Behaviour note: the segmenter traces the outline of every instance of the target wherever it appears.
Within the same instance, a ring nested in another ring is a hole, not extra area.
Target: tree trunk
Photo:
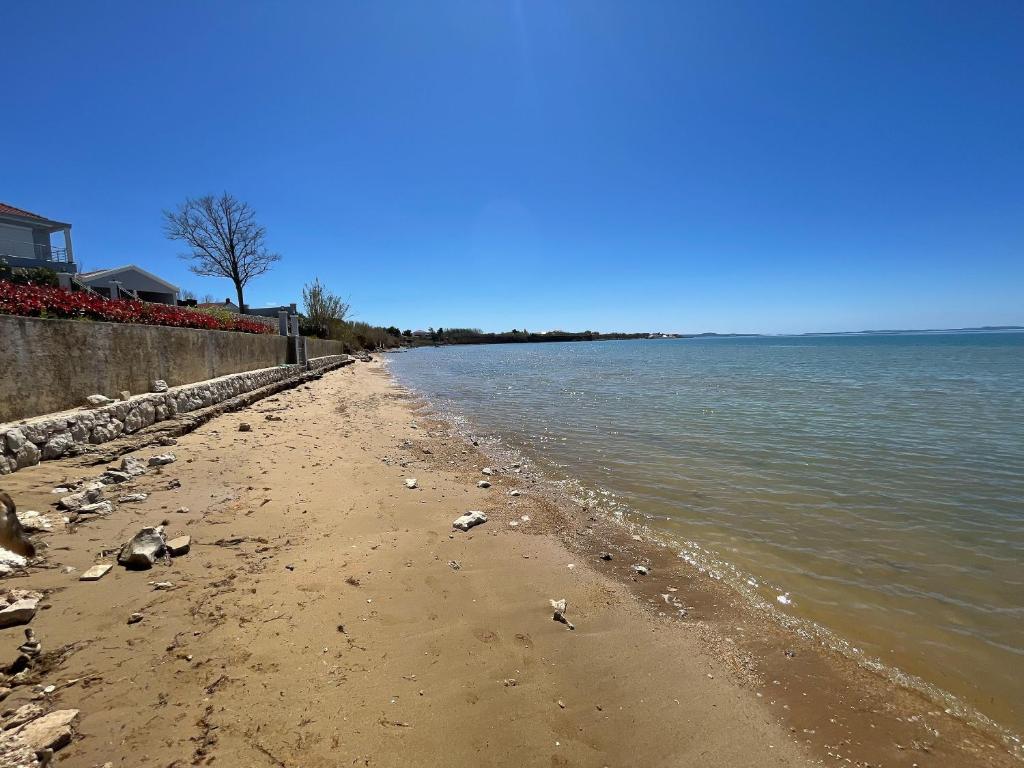
[[[235,282],[236,293],[238,301],[239,311],[242,314],[246,314],[243,296],[243,285],[239,282]]]

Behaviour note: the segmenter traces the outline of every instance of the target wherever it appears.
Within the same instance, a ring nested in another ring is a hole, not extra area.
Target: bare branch
[[[168,239],[183,241],[190,250],[180,256],[190,262],[189,269],[198,275],[230,278],[235,286],[240,307],[244,310],[243,297],[244,288],[252,278],[264,274],[281,258],[280,254],[269,251],[265,244],[266,229],[256,223],[254,209],[225,192],[217,198],[211,195],[185,200],[176,211],[164,211],[164,231]]]

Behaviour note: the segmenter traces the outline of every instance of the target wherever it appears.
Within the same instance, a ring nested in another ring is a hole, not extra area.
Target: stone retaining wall
[[[223,376],[205,381],[171,388],[166,391],[136,396],[94,409],[81,409],[52,414],[17,423],[0,424],[0,475],[83,450],[85,446],[103,443],[179,414],[201,409],[302,373],[303,369],[292,364]],[[347,355],[331,355],[310,360],[308,365],[315,370],[348,360]]]
[[[173,386],[202,382],[230,374],[263,369],[289,362],[289,339],[281,336],[146,325],[0,315],[0,423],[51,413],[80,405],[86,396],[100,394],[113,398],[123,392],[148,393],[151,380],[160,379]],[[341,354],[345,351],[341,342],[310,339],[309,358]]]

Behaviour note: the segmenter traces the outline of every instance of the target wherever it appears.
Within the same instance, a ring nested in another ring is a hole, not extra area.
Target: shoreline
[[[426,416],[381,363],[355,365],[213,420],[177,440],[177,462],[139,477],[133,485],[150,497],[71,530],[46,534],[48,566],[3,587],[44,589],[48,606],[32,623],[46,647],[70,649],[44,680],[58,685],[53,704],[81,709],[80,738],[59,753],[60,764],[207,765],[434,765],[440,759],[450,765],[811,765],[840,756],[857,765],[1019,765],[997,741],[852,664],[845,668],[810,639],[787,635],[751,614],[723,585],[693,574],[670,548],[636,540],[623,527],[545,497],[531,473],[498,468],[488,489],[476,488],[485,458],[445,423]],[[116,568],[97,583],[77,582],[78,575],[141,527],[161,520],[193,537],[193,552],[144,574]],[[3,485],[23,508],[51,513],[52,488],[64,479],[99,474],[79,461],[61,459],[8,476]],[[452,529],[451,521],[471,508],[485,511],[490,520],[464,534]],[[566,598],[574,632],[553,620],[547,600]],[[15,687],[3,706],[8,709],[34,692]],[[0,630],[0,639],[13,647],[18,628]],[[155,591],[150,582],[167,579],[173,588]],[[133,611],[145,614],[139,623],[125,623]]]
[[[756,590],[743,589],[742,584],[715,572],[717,566],[736,569],[713,552],[708,552],[714,563],[702,562],[691,557],[691,542],[681,543],[671,532],[657,528],[652,519],[627,506],[627,513],[600,513],[601,520],[635,540],[638,533],[643,539],[640,549],[676,552],[681,564],[690,569],[687,578],[696,583],[703,582],[720,602],[728,603],[736,596],[746,603],[738,610],[756,623],[765,621],[779,644],[790,645],[801,641],[808,642],[825,660],[820,670],[804,677],[811,681],[831,676],[828,668],[833,667],[840,684],[859,687],[863,698],[882,695],[891,687],[909,696],[904,705],[916,710],[917,717],[942,715],[955,721],[968,730],[975,730],[994,740],[1018,759],[1024,761],[1024,749],[1018,734],[938,685],[864,653],[845,638],[818,622],[780,611]],[[500,437],[488,436],[486,444],[482,435],[485,431],[474,429],[468,416],[460,412],[442,412],[421,392],[407,390],[416,400],[420,409],[468,441],[480,440],[479,450],[494,461],[527,461],[531,459],[503,444]],[[587,514],[596,506],[578,496],[587,492],[589,500],[597,498],[597,492],[568,475],[562,479],[545,476],[539,484],[550,502],[566,509],[576,507],[578,513]],[[728,612],[708,617],[717,623],[729,621]],[[564,489],[565,482],[575,483],[577,494]],[[649,608],[664,608],[648,595]],[[595,557],[601,549],[592,547],[587,554]],[[736,570],[741,582],[749,575]],[[733,638],[725,638],[724,642],[733,643]],[[571,548],[569,540],[562,543]]]
[[[596,499],[606,515],[640,532],[658,546],[668,546],[704,577],[709,577],[723,583],[787,632],[801,634],[823,644],[840,656],[891,685],[919,694],[932,703],[932,709],[940,709],[997,738],[1020,758],[1024,758],[1019,730],[1015,731],[1014,707],[996,704],[999,699],[983,695],[970,696],[985,687],[960,695],[955,687],[942,687],[942,667],[938,659],[913,659],[905,669],[900,662],[910,657],[906,652],[902,658],[895,652],[876,655],[869,650],[872,642],[870,634],[842,633],[843,624],[831,627],[818,616],[803,614],[789,606],[779,607],[772,602],[776,595],[788,596],[793,587],[780,580],[766,581],[749,557],[739,568],[715,550],[702,548],[699,542],[688,541],[687,532],[664,522],[674,518],[646,514],[626,497],[618,498],[614,492],[624,487],[611,481],[591,485],[572,474],[572,458],[564,459],[558,455],[557,433],[550,449],[532,443],[518,431],[503,431],[504,425],[493,414],[479,413],[486,403],[474,389],[472,403],[485,427],[473,425],[473,412],[464,410],[459,401],[445,397],[435,382],[440,399],[436,411],[440,418],[465,434],[485,435],[479,439],[488,451],[498,450],[497,456],[526,456],[549,475],[549,483],[560,498],[576,505],[583,499]],[[428,394],[416,389],[412,390],[432,409],[436,409]],[[877,649],[897,647],[874,640]],[[568,495],[560,488],[567,483],[574,488]],[[1014,697],[1000,699],[1012,703]]]

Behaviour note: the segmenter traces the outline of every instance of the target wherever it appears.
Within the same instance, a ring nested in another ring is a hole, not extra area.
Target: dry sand
[[[1001,743],[948,717],[915,694],[902,691],[802,639],[770,626],[665,550],[636,541],[618,527],[544,498],[527,474],[498,471],[489,490],[476,487],[487,460],[441,424],[416,414],[416,403],[394,386],[383,365],[352,366],[208,423],[171,448],[178,460],[125,486],[108,487],[108,498],[136,490],[151,494],[145,502],[119,504],[113,515],[41,536],[48,564],[4,586],[47,590],[46,606],[31,623],[47,651],[65,650],[40,681],[55,684],[54,707],[81,709],[78,739],[58,753],[60,766],[173,766],[599,766],[1014,765]],[[192,552],[144,573],[115,568],[99,582],[78,582],[78,576],[141,528],[168,520],[168,535],[191,534]],[[23,509],[50,510],[59,481],[100,473],[70,458],[17,472],[1,483]],[[452,520],[471,509],[486,510],[490,521],[466,533],[452,530]],[[549,599],[566,598],[574,631],[553,620]],[[0,629],[0,654],[15,655],[22,629]],[[31,698],[31,687],[16,688],[2,705],[8,711]],[[651,566],[645,577],[631,571],[639,561]],[[156,581],[172,581],[171,590],[153,590]]]

